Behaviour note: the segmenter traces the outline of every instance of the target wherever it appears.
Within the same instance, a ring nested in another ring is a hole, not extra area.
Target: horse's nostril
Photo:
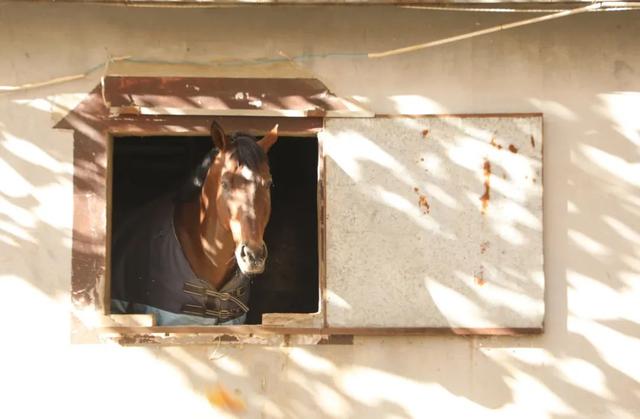
[[[246,260],[250,262],[252,262],[256,260],[258,256],[256,252],[251,248],[249,246],[243,245],[241,249],[241,257]]]
[[[257,247],[253,247],[249,245],[245,244],[240,245],[237,253],[238,257],[246,263],[253,264],[263,263],[266,259],[267,253],[266,245],[263,243]]]

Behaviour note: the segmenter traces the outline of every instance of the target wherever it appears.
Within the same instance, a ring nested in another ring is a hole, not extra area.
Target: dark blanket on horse
[[[214,320],[213,324],[227,322],[245,315],[248,310],[250,279],[237,269],[233,276],[220,290],[216,290],[210,283],[197,277],[193,272],[179,242],[174,229],[174,206],[173,195],[168,195],[150,203],[133,213],[114,233],[112,251],[111,289],[112,299],[120,304],[112,305],[128,313],[150,312],[139,308],[145,306],[188,317],[193,316]],[[163,323],[159,315],[158,324]]]

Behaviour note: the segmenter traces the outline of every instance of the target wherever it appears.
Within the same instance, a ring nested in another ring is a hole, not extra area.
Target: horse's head
[[[240,270],[246,274],[258,274],[264,271],[267,254],[267,247],[263,240],[264,232],[270,217],[271,207],[270,189],[272,182],[267,156],[267,152],[277,140],[277,125],[259,141],[249,135],[239,134],[230,137],[226,135],[218,124],[213,122],[211,133],[214,144],[220,150],[213,165],[214,169],[205,182],[204,199],[214,199],[219,224],[230,231],[235,245],[235,257]]]

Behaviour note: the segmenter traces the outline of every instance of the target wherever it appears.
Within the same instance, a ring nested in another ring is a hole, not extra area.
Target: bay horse
[[[262,238],[271,214],[271,177],[267,154],[277,139],[277,125],[259,141],[246,134],[226,135],[221,126],[214,121],[211,127],[211,138],[214,146],[190,178],[176,191],[166,194],[142,207],[123,221],[119,229],[113,233],[111,281],[111,313],[132,313],[155,314],[157,325],[188,325],[243,324],[249,309],[248,305],[251,277],[264,271],[268,250]]]

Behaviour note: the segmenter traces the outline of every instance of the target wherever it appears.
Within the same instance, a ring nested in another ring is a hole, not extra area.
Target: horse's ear
[[[266,154],[269,150],[276,142],[278,138],[278,124],[276,124],[269,133],[268,133],[260,140],[257,143],[263,150]]]
[[[211,127],[211,136],[215,147],[222,151],[226,149],[228,144],[227,138],[221,126],[215,121],[213,121]]]

